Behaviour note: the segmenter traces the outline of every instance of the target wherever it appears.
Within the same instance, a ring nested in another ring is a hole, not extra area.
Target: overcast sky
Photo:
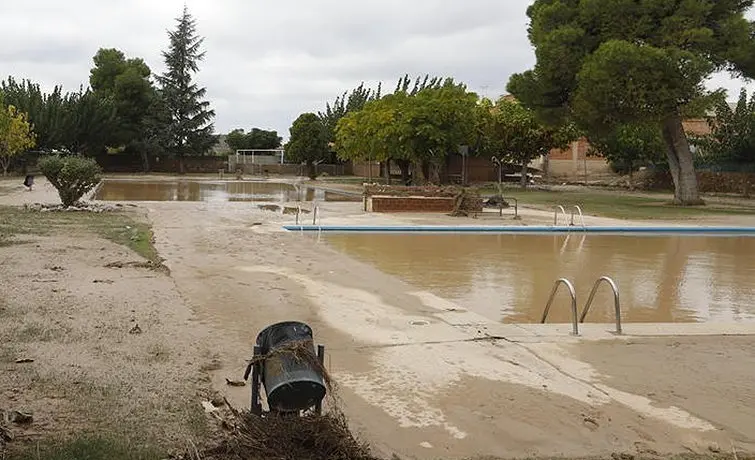
[[[381,80],[390,92],[402,74],[451,76],[466,83],[471,90],[493,98],[503,93],[510,74],[528,69],[534,64],[534,55],[526,36],[528,0],[186,0],[198,23],[198,32],[205,37],[206,59],[197,78],[208,89],[208,97],[217,113],[216,132],[226,132],[236,127],[274,129],[287,138],[289,125],[301,112],[322,110],[326,102],[363,81],[374,86]],[[0,67],[3,75],[36,80],[48,89],[58,83],[71,90],[87,84],[93,56],[100,47],[116,47],[131,57],[142,57],[155,72],[163,72],[161,52],[167,45],[166,29],[172,29],[185,1],[180,0],[30,0],[12,2],[3,0],[0,22]],[[711,87],[725,87],[737,94],[743,83],[721,75],[709,83]]]

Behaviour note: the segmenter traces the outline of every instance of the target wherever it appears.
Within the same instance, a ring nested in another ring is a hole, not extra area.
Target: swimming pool
[[[645,235],[668,234],[688,235],[755,236],[755,227],[674,226],[625,226],[621,227],[591,226],[584,227],[576,226],[344,226],[288,225],[283,228],[289,231],[347,233],[395,233],[406,234],[427,233],[494,234],[553,234],[578,233],[601,234],[628,234]]]
[[[325,232],[321,239],[336,249],[368,263],[413,285],[494,320],[509,323],[535,323],[539,321],[554,282],[562,276],[572,281],[577,289],[578,306],[581,310],[596,280],[603,275],[611,276],[619,285],[622,301],[622,314],[624,322],[722,322],[755,321],[755,239],[748,234],[722,237],[723,233],[708,235],[689,233],[666,234],[642,233],[638,235],[576,233],[561,234],[469,233],[418,233]],[[609,288],[602,287],[596,298],[587,321],[612,323],[613,319],[613,299]],[[571,318],[568,295],[562,290],[553,306],[548,322],[568,323]]]

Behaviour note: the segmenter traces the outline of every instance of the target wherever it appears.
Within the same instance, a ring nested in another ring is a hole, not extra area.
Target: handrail
[[[313,226],[317,225],[317,221],[320,216],[319,217],[320,212],[319,214],[320,209],[318,204],[313,207],[313,220],[312,224]],[[321,219],[320,217],[320,221],[321,223]]]
[[[502,201],[509,200],[513,200],[515,204],[515,215],[514,219],[518,219],[519,215],[518,214],[518,199],[514,197],[509,197],[501,196]],[[503,215],[503,202],[501,202],[499,210],[499,216],[502,217]]]
[[[557,280],[550,295],[549,300],[544,311],[541,323],[545,324],[553,302],[556,295],[561,284],[567,285],[572,300],[571,305],[572,315],[573,335],[577,336],[579,335],[578,316],[576,293],[573,284],[568,280],[564,278]]]
[[[580,318],[580,323],[584,323],[598,289],[603,282],[607,283],[613,291],[614,295],[614,300],[616,327],[616,333],[619,335],[623,334],[621,320],[621,312],[619,290],[614,280],[606,276],[604,276],[598,279],[593,288]]]
[[[554,226],[558,226],[558,211],[560,210],[564,216],[564,217],[568,219],[568,214],[567,216],[566,210],[563,205],[559,205],[554,208]]]
[[[582,229],[586,228],[583,211],[582,210],[580,206],[575,206],[572,208],[571,217],[571,226],[572,226],[576,225],[574,224],[575,210],[577,211],[580,217]]]

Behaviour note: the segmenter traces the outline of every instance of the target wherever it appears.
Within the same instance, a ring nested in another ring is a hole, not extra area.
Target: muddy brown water
[[[623,321],[628,322],[723,322],[755,320],[755,306],[752,301],[755,287],[755,238],[741,237],[561,235],[389,234],[343,234],[322,235],[332,246],[422,289],[426,290],[494,320],[509,323],[539,323],[554,282],[563,276],[575,283],[580,313],[595,282],[603,274],[611,277],[619,284]],[[599,289],[587,322],[613,322],[613,297],[610,288],[604,285]],[[571,317],[569,294],[563,289],[558,295],[549,316],[549,322],[569,322]]]
[[[358,201],[362,198],[309,187],[297,188],[290,183],[253,181],[199,181],[195,180],[153,181],[105,180],[95,193],[94,199],[104,201],[184,201],[193,202],[206,201],[239,202],[326,201]]]

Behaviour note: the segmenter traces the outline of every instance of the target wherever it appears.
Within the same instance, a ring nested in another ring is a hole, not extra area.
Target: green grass
[[[0,206],[0,247],[16,244],[28,243],[28,235],[50,235],[54,233],[77,231],[86,231],[118,244],[124,245],[146,259],[156,263],[160,262],[158,254],[152,243],[152,234],[151,227],[134,216],[124,211],[100,213],[80,212],[47,212],[27,211],[22,208],[7,206]]]
[[[160,453],[157,449],[147,446],[136,445],[124,440],[100,437],[84,437],[68,441],[48,442],[37,444],[27,444],[22,446],[12,445],[10,450],[4,458],[0,449],[0,457],[9,460],[158,460],[166,457],[165,453]]]
[[[524,206],[550,210],[559,204],[568,207],[579,205],[586,214],[619,219],[650,220],[658,219],[673,220],[691,219],[696,217],[716,215],[755,215],[755,201],[747,202],[743,200],[738,205],[716,203],[712,202],[704,206],[690,207],[674,206],[666,195],[653,196],[649,194],[637,195],[624,191],[613,191],[593,190],[558,192],[542,191],[538,190],[526,191],[519,189],[505,188],[504,196],[518,198],[520,206]],[[497,186],[481,188],[482,193],[493,194],[497,193]]]

